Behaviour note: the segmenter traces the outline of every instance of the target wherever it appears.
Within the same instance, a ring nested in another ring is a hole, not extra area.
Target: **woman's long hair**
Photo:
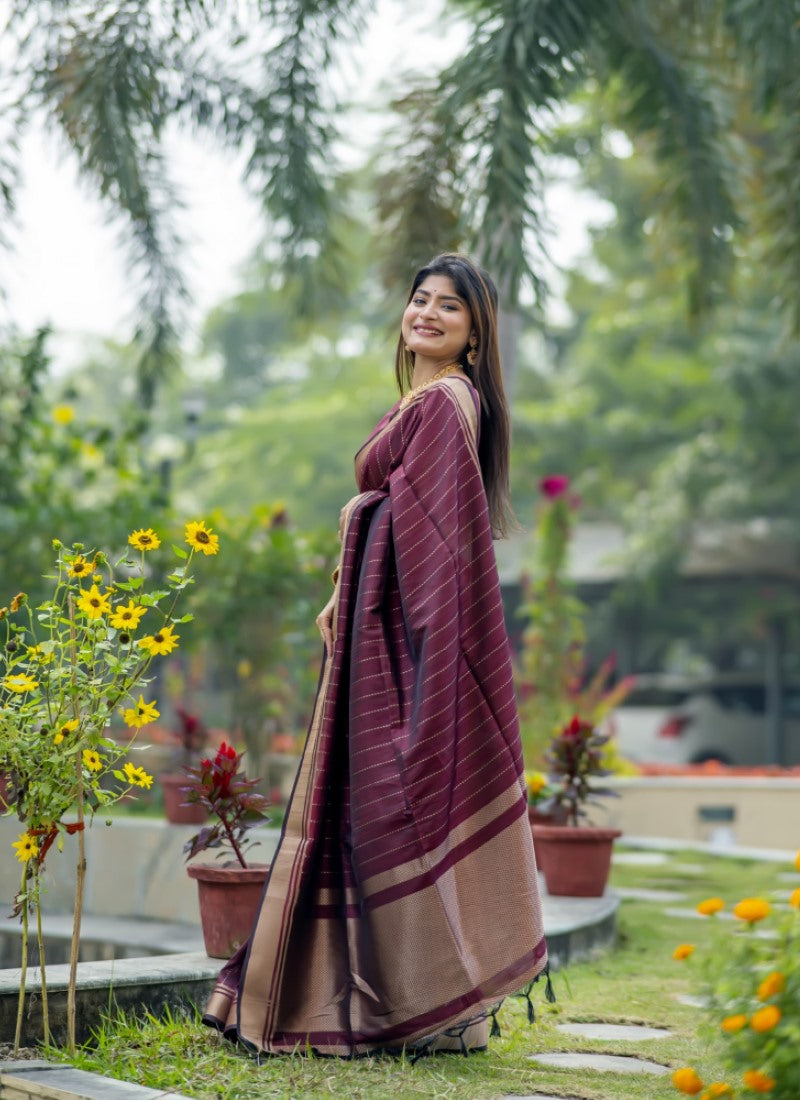
[[[414,278],[407,299],[409,303],[417,289],[428,276],[437,275],[449,277],[469,310],[477,343],[475,364],[470,365],[467,359],[469,345],[464,346],[459,358],[459,364],[476,389],[480,399],[481,419],[478,454],[487,497],[491,527],[495,537],[506,537],[509,527],[514,521],[509,499],[509,472],[510,418],[504,390],[498,342],[497,321],[498,293],[492,278],[468,257],[457,253],[443,253],[419,270]],[[414,354],[407,350],[401,333],[398,343],[395,360],[395,372],[401,393],[410,387],[414,366]]]

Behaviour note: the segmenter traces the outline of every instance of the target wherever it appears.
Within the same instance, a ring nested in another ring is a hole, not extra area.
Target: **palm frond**
[[[724,98],[700,67],[672,53],[663,34],[658,34],[642,0],[622,0],[609,8],[599,43],[608,73],[617,75],[622,89],[618,97],[619,120],[629,133],[651,138],[655,159],[664,167],[663,186],[655,200],[659,209],[677,216],[684,227],[683,251],[692,258],[689,291],[691,312],[698,313],[716,300],[727,278],[730,255],[730,236],[738,220],[731,191],[732,163],[726,152],[726,108]]]
[[[791,83],[796,76],[800,62],[800,6],[793,0],[722,0],[723,19],[733,41],[738,58],[746,65],[756,111],[768,111],[780,100],[787,83]]]
[[[800,129],[797,122],[800,111],[800,76],[796,74],[793,80],[782,88],[783,110],[776,112],[771,124],[760,177],[760,217],[756,226],[765,232],[766,242],[763,259],[764,269],[769,272],[777,288],[776,295],[786,315],[792,335],[800,335],[800,300],[796,291],[800,283]]]
[[[382,283],[387,288],[407,285],[416,270],[438,253],[457,250],[464,244],[465,232],[461,217],[463,197],[459,181],[461,155],[459,142],[449,140],[450,131],[436,110],[440,90],[434,83],[417,88],[392,104],[398,120],[394,130],[385,140],[376,178],[377,212],[379,225],[378,246]]]
[[[181,244],[168,218],[178,201],[167,175],[160,141],[167,107],[163,75],[168,68],[161,43],[153,34],[146,3],[128,3],[106,12],[92,12],[83,20],[62,24],[60,36],[49,44],[45,59],[33,82],[33,95],[46,107],[51,124],[60,127],[78,156],[81,172],[107,201],[112,219],[122,210],[125,216],[123,237],[128,247],[131,269],[141,278],[140,320],[136,335],[141,346],[140,395],[145,406],[152,403],[156,378],[170,366],[179,305],[186,292],[177,262]]]

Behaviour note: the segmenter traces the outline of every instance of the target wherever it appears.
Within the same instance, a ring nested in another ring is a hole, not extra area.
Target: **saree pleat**
[[[476,448],[478,417],[474,392],[464,381],[450,378],[430,387],[405,409],[389,412],[356,457],[360,493],[344,508],[332,658],[324,660],[309,733],[260,910],[248,944],[223,969],[203,1019],[261,1053],[303,1049],[348,1056],[415,1043],[481,1013],[538,976],[547,960],[532,843],[527,819],[521,750],[508,646],[488,514]]]

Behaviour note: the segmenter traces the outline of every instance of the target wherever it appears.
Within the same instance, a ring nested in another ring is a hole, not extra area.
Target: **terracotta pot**
[[[189,781],[183,773],[167,773],[160,777],[164,800],[164,812],[168,821],[175,824],[201,824],[206,821],[208,815],[206,810],[201,804],[193,804],[183,805],[186,797],[181,788],[186,787]]]
[[[532,832],[537,863],[544,876],[548,893],[555,896],[600,897],[604,893],[610,870],[613,841],[622,834],[616,829],[579,826],[555,825],[539,825],[533,824]]]
[[[237,863],[214,864],[194,863],[187,866],[188,875],[197,881],[199,906],[206,953],[211,957],[228,959],[248,939],[259,908],[270,864],[256,864],[243,868]]]

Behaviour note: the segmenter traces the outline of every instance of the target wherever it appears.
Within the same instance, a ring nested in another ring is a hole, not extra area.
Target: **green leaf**
[[[179,545],[173,543],[172,548],[175,553],[179,558],[183,559],[187,559],[189,555],[187,551]]]

